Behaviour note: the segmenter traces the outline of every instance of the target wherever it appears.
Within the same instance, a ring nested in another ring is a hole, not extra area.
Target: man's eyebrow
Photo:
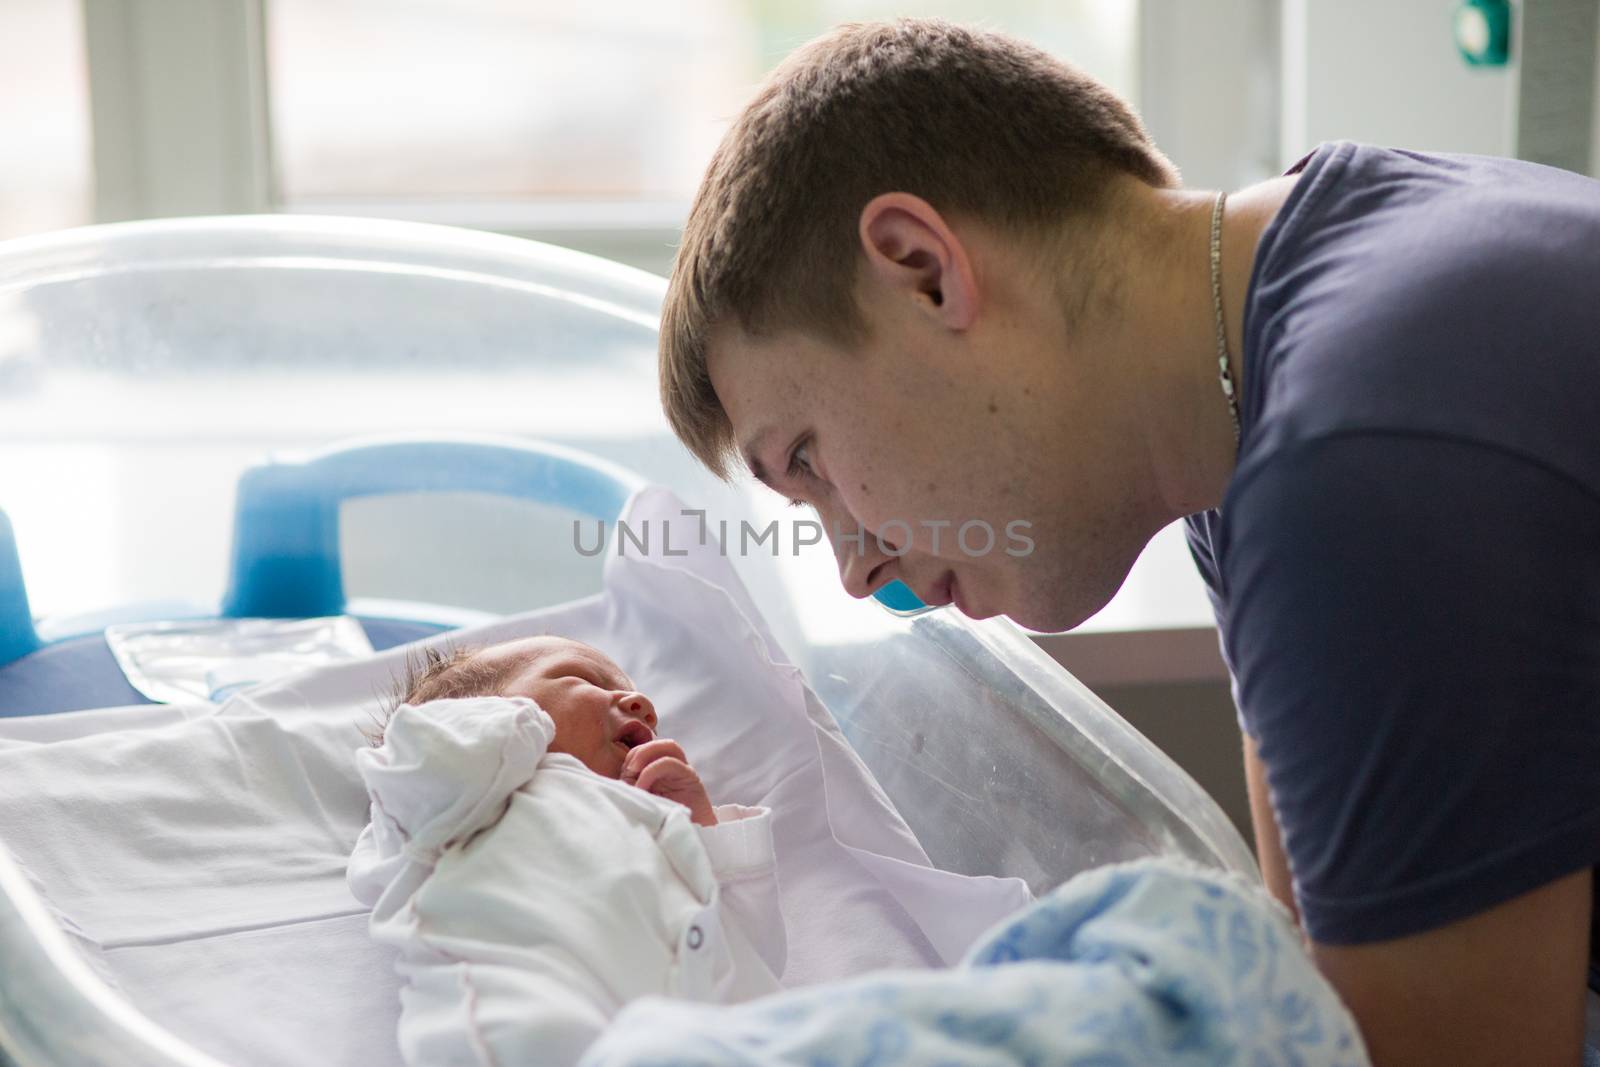
[[[768,473],[757,454],[760,444],[772,431],[771,427],[764,427],[752,435],[741,448],[741,455],[747,467],[756,479],[770,488],[775,488]]]

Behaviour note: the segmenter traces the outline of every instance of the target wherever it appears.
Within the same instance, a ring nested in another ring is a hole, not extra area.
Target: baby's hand
[[[705,788],[679,745],[670,739],[658,738],[633,748],[625,759],[620,780],[654,795],[677,802],[689,808],[693,822],[702,826],[715,826],[717,820]]]

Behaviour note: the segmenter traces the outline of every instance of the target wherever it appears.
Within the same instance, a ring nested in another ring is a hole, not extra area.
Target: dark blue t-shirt
[[[1319,147],[1258,246],[1244,320],[1241,450],[1221,508],[1188,518],[1190,545],[1210,588],[1244,726],[1258,743],[1306,927],[1316,941],[1345,945],[1405,936],[1460,919],[1600,861],[1600,182],[1538,165],[1485,157],[1427,155],[1338,142]]]

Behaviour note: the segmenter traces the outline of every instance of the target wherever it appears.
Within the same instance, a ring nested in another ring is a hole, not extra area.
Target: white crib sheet
[[[218,1057],[251,1064],[396,1064],[397,981],[387,954],[368,940],[364,912],[344,887],[344,860],[366,817],[366,801],[350,761],[362,723],[405,653],[395,649],[366,661],[325,668],[251,690],[213,712],[194,706],[144,710],[119,723],[109,712],[0,722],[0,836],[107,979],[158,1022]],[[680,740],[718,801],[772,806],[790,961],[784,984],[797,986],[886,966],[927,966],[954,959],[986,926],[1028,900],[1020,880],[958,877],[931,869],[914,837],[776,644],[725,559],[675,534],[690,556],[609,559],[603,595],[452,634],[451,641],[481,643],[550,631],[589,641],[612,655],[656,702],[663,734]],[[630,522],[676,518],[682,505],[669,493],[652,489],[633,501]]]

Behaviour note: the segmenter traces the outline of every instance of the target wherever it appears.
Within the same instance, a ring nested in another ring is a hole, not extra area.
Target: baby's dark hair
[[[361,731],[373,747],[381,746],[386,728],[395,711],[403,704],[417,705],[432,700],[497,695],[521,665],[512,658],[499,665],[478,656],[489,646],[478,645],[456,646],[447,643],[442,647],[427,647],[407,656],[403,675],[395,679],[391,691],[379,697],[379,707],[373,718],[373,724]]]

